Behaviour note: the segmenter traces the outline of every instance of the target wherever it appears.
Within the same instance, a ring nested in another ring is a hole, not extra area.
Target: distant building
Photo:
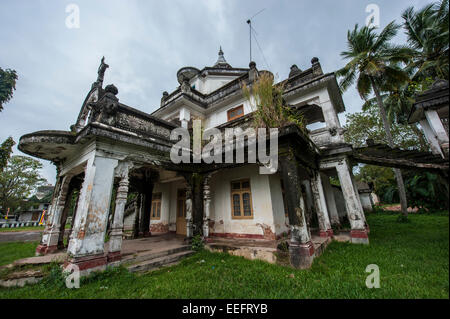
[[[27,201],[31,205],[29,209],[24,210],[20,210],[15,213],[19,216],[17,221],[22,222],[39,221],[39,219],[44,210],[47,211],[50,205],[54,187],[54,186],[50,184],[38,187],[36,194],[30,197]]]

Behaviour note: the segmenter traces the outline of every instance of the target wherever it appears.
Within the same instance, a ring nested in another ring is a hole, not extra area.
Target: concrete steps
[[[140,252],[136,254],[123,255],[122,262],[123,263],[131,263],[135,264],[136,263],[145,261],[173,254],[184,251],[190,250],[192,246],[188,245],[184,245],[182,246],[174,247],[170,248],[166,248],[158,250],[151,250],[143,252]]]
[[[194,254],[194,251],[185,248],[180,251],[181,247],[171,251],[176,250],[176,252],[168,253],[167,252],[172,250],[158,253],[161,255],[153,254],[148,254],[154,256],[152,257],[147,256],[143,261],[134,262],[126,268],[131,272],[143,272],[162,267],[162,266],[171,265],[175,264],[183,258]]]

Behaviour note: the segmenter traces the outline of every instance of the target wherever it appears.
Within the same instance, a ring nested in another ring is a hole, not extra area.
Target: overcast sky
[[[0,4],[0,66],[17,70],[19,77],[13,100],[6,104],[0,115],[0,143],[11,134],[17,143],[23,134],[45,129],[66,130],[75,122],[84,99],[96,77],[100,59],[104,55],[110,67],[106,72],[104,84],[114,83],[118,88],[120,102],[149,113],[158,108],[163,91],[171,91],[177,87],[176,71],[184,66],[204,67],[214,65],[220,44],[227,60],[233,67],[247,67],[249,62],[249,39],[247,19],[263,9],[252,21],[264,58],[255,42],[253,42],[253,57],[259,69],[269,69],[281,79],[287,78],[291,64],[297,64],[300,69],[310,68],[310,59],[317,55],[325,73],[334,71],[345,65],[339,53],[346,49],[346,34],[356,23],[363,25],[368,15],[365,8],[372,3],[379,5],[381,28],[394,19],[401,23],[401,12],[409,6],[421,7],[431,1],[416,0],[376,1],[356,0],[248,1],[238,0],[122,1],[103,0],[72,1],[2,0]],[[361,109],[361,101],[355,90],[351,89],[343,95],[347,112],[353,113]],[[80,28],[66,27],[66,6],[73,3],[79,7]],[[56,168],[47,161],[43,161],[42,175],[51,183],[55,182]],[[399,43],[405,40],[401,33],[395,40]],[[345,114],[342,114],[340,124],[345,125]],[[23,154],[14,147],[14,154]]]

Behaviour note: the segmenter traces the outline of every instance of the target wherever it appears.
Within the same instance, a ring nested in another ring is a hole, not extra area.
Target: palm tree
[[[397,32],[400,26],[395,24],[393,20],[378,34],[375,33],[375,28],[366,26],[359,28],[356,24],[353,31],[348,30],[347,39],[348,50],[341,53],[341,56],[350,60],[344,67],[336,72],[338,76],[343,77],[340,81],[340,87],[342,91],[347,90],[356,80],[356,87],[362,99],[367,100],[368,96],[373,92],[375,95],[380,115],[386,132],[386,136],[390,147],[394,147],[390,126],[381,94],[390,84],[407,82],[409,78],[406,72],[397,67],[399,63],[408,63],[412,52],[409,48],[402,46],[394,46],[388,42],[397,34]],[[404,219],[407,219],[407,204],[405,188],[402,175],[400,169],[394,169],[398,187],[402,213]]]
[[[413,76],[413,80],[420,80],[427,77],[448,79],[449,73],[449,0],[441,0],[443,1],[428,5],[416,12],[413,7],[410,7],[403,12],[402,17],[404,21],[403,26],[406,32],[408,39],[408,43],[413,50],[411,57],[412,61],[408,66],[408,68],[415,71],[415,75]]]
[[[417,148],[422,151],[429,151],[429,146],[422,131],[419,128],[416,123],[408,124],[407,120],[414,102],[417,91],[423,90],[423,85],[413,81],[406,83],[399,83],[391,85],[387,88],[388,92],[382,94],[383,103],[386,110],[388,120],[392,123],[396,123],[404,125],[408,125],[417,137]],[[365,111],[377,106],[377,98],[372,98],[367,100],[362,106],[362,110]]]

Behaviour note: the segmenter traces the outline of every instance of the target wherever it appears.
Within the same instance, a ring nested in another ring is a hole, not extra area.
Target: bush
[[[196,235],[192,238],[192,242],[191,245],[193,250],[196,251],[202,250],[204,246],[204,243],[202,237],[200,235]]]
[[[277,247],[277,249],[283,252],[288,252],[289,250],[289,243],[286,241],[282,241],[284,242],[279,243]]]

